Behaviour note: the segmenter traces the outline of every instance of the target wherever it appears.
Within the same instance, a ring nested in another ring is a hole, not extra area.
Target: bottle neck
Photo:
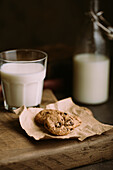
[[[90,11],[93,11],[95,13],[99,12],[99,0],[90,0]]]
[[[90,12],[94,14],[96,17],[96,15],[99,11],[100,9],[99,8],[99,4],[100,0],[90,0]],[[98,21],[98,18],[95,19],[97,20],[93,20],[91,19],[93,23],[93,29],[96,30],[100,30],[98,26],[96,21]],[[92,16],[91,17],[92,19]]]

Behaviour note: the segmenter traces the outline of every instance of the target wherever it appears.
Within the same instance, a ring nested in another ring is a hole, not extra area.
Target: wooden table
[[[100,136],[95,136],[85,140],[85,141],[81,142],[75,139],[65,140],[43,140],[37,141],[27,135],[21,128],[18,120],[18,116],[13,113],[8,112],[3,109],[3,105],[1,105],[0,110],[0,169],[3,170],[8,170],[8,169],[12,170],[16,169],[21,170],[27,169],[32,170],[42,169],[46,170],[53,169],[68,169],[73,168],[104,161],[113,159],[113,130],[108,131]],[[47,104],[57,101],[57,100],[53,93],[49,90],[44,90],[42,102],[42,108]],[[107,105],[102,105],[104,112],[110,114],[113,110],[113,104],[111,104],[111,108],[107,107]],[[97,107],[92,107],[93,111],[98,114],[104,114],[99,112],[101,108]],[[110,101],[110,104],[113,100],[113,97]]]
[[[94,115],[96,119],[103,123],[105,123],[113,125],[113,77],[112,80],[110,92],[110,97],[108,101],[108,102],[105,103],[100,105],[94,106],[87,106],[88,108],[92,110]],[[93,164],[91,165],[87,165],[86,167],[78,168],[80,170],[101,170],[99,169],[108,170],[112,170],[113,168],[113,159],[111,160],[108,159],[109,161],[104,160],[103,155],[100,161],[100,163]],[[112,150],[113,151],[113,145],[111,148]],[[112,153],[112,158],[113,156],[113,152]],[[113,144],[113,139],[112,142]],[[106,155],[106,152],[105,153]]]

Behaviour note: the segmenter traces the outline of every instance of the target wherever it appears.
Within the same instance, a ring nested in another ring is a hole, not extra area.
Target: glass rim
[[[19,63],[24,62],[22,63],[26,62],[31,63],[31,62],[42,61],[47,59],[48,55],[47,53],[41,50],[35,49],[25,49],[21,48],[23,49],[18,49],[8,50],[0,52],[0,57],[0,61],[3,61],[8,63],[15,62]],[[17,60],[19,61],[15,60],[11,60],[2,58],[2,56],[1,55],[6,54],[13,53],[16,52],[14,53],[19,52],[37,52],[44,55],[44,56],[38,59],[30,60]]]

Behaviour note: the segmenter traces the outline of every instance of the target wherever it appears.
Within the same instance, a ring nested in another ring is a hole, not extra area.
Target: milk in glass
[[[8,106],[13,107],[19,107],[23,105],[28,106],[26,107],[32,106],[36,106],[40,104],[41,102],[42,93],[43,87],[43,82],[45,77],[46,71],[46,69],[42,64],[38,63],[6,63],[1,66],[1,76],[3,91],[5,97],[5,101]]]

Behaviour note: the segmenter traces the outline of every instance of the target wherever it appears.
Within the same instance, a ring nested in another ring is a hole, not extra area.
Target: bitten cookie
[[[47,130],[51,133],[55,135],[66,135],[70,133],[75,127],[79,126],[81,122],[80,121],[76,116],[67,114],[67,113],[56,110],[52,110],[54,111],[51,111],[51,113],[46,115],[47,116],[45,120],[44,121],[44,125]]]

